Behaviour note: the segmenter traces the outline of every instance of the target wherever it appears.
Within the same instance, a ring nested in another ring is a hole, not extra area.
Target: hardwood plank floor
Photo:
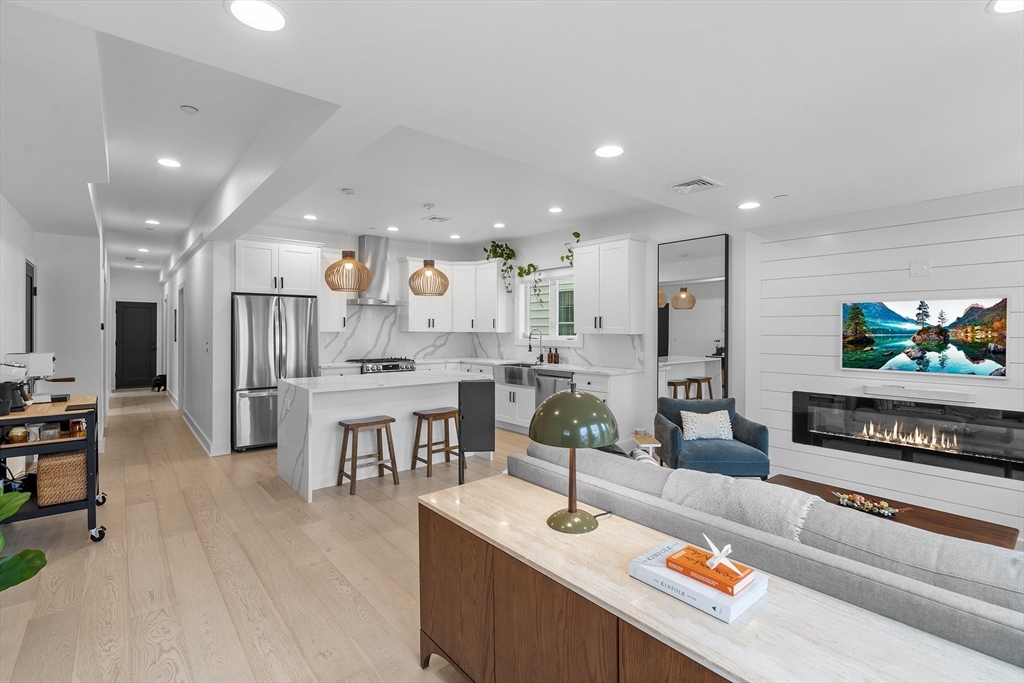
[[[277,477],[274,449],[208,458],[165,393],[116,392],[111,400],[100,479],[108,501],[99,511],[99,522],[108,528],[104,541],[92,544],[87,536],[84,512],[4,525],[5,553],[36,547],[46,552],[50,563],[35,579],[0,594],[0,683],[11,681],[464,681],[454,668],[434,657],[428,670],[419,669],[418,534],[416,498],[457,484],[457,463],[434,462],[434,477],[427,479],[425,468],[400,473],[401,484],[395,487],[389,477],[359,480],[355,497],[336,487],[317,491],[309,505]],[[527,437],[499,430],[494,461],[470,456],[467,482],[502,472],[508,453],[526,451]]]

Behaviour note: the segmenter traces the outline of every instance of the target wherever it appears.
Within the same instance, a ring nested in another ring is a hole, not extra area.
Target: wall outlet
[[[931,275],[932,263],[930,259],[928,260],[912,260],[910,263],[910,277],[930,277]]]

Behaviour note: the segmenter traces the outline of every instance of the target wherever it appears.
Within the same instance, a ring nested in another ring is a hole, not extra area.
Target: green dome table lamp
[[[547,520],[548,526],[560,532],[575,534],[587,533],[597,528],[599,522],[590,513],[577,509],[576,490],[576,470],[575,457],[577,448],[594,448],[614,444],[618,438],[617,422],[609,408],[596,396],[578,391],[574,382],[569,390],[556,393],[544,400],[534,413],[529,430],[530,439],[541,444],[569,449],[569,469],[568,507],[552,514]]]

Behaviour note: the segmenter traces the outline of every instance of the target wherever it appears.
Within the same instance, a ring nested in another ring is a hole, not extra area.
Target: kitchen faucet
[[[537,333],[539,338],[539,348],[540,352],[535,363],[539,365],[544,363],[543,344],[543,334],[539,329],[535,328],[530,331],[530,334],[528,340],[528,352],[532,353],[532,341],[534,333]]]

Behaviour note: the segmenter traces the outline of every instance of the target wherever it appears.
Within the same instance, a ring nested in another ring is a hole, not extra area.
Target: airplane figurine
[[[704,534],[702,534],[712,553],[712,557],[707,560],[706,564],[709,569],[714,569],[718,564],[722,564],[734,572],[738,575],[742,576],[742,572],[726,557],[732,552],[731,544],[727,544],[720,551],[712,541]]]

